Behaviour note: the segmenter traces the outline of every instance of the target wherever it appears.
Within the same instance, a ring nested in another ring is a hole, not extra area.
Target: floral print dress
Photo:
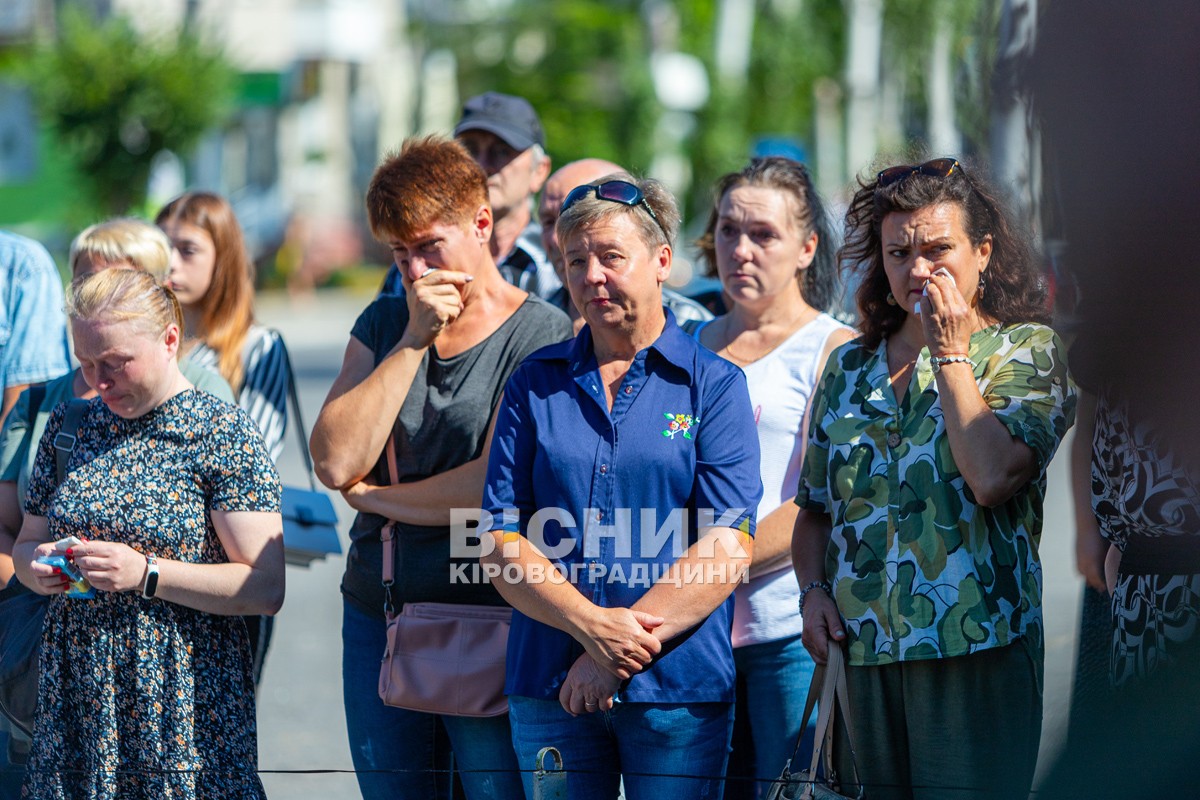
[[[24,797],[91,799],[130,798],[265,798],[258,776],[254,692],[245,627],[240,617],[210,614],[133,592],[98,592],[94,599],[53,598],[45,620],[39,698]],[[25,513],[46,517],[54,540],[66,536],[122,542],[143,554],[194,563],[228,562],[208,511],[278,511],[281,489],[275,470],[253,423],[242,411],[203,392],[187,389],[138,419],[122,419],[96,399],[85,414],[64,480],[55,494],[53,441],[62,424],[64,405],[55,410],[40,444]]]

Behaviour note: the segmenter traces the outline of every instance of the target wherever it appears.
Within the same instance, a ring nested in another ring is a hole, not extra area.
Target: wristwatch
[[[142,590],[142,596],[147,599],[152,599],[155,595],[157,590],[159,574],[156,557],[152,555],[146,555],[147,564],[146,569],[146,573]]]

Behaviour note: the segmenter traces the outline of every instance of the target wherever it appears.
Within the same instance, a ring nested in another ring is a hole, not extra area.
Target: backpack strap
[[[70,401],[65,412],[62,426],[54,441],[56,461],[56,484],[60,484],[66,475],[68,462],[77,442],[77,434],[89,406],[89,401],[76,398]]]

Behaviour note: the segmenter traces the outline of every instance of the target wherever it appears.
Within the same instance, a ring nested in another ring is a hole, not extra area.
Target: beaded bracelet
[[[932,370],[935,374],[939,372],[943,366],[953,363],[965,363],[970,365],[974,369],[977,365],[969,356],[963,355],[952,355],[950,356],[937,356],[931,357],[930,361]]]
[[[801,616],[803,613],[804,602],[807,594],[814,589],[820,589],[832,598],[832,586],[830,582],[826,580],[820,580],[818,581],[813,581],[806,585],[800,592],[798,596],[798,605]]]

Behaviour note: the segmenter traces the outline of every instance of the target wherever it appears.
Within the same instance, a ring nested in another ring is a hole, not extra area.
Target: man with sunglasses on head
[[[571,190],[578,186],[596,181],[609,175],[628,175],[627,171],[613,162],[594,158],[588,158],[568,163],[552,174],[545,184],[538,207],[538,219],[541,225],[541,239],[545,252],[559,279],[565,283],[565,266],[556,231],[556,226],[564,199]],[[686,327],[689,322],[712,320],[712,313],[699,303],[663,285],[662,290],[662,304],[673,312],[679,325]],[[585,321],[571,300],[568,290],[564,286],[546,299],[566,312],[573,321],[577,333]]]
[[[505,280],[529,293],[549,300],[562,290],[562,284],[542,247],[540,226],[532,219],[532,199],[545,182],[550,170],[550,160],[545,151],[545,135],[536,112],[525,98],[494,92],[471,97],[465,104],[454,134],[486,173],[494,226],[490,249]],[[382,294],[403,294],[403,288],[398,268],[393,264],[381,290]]]

